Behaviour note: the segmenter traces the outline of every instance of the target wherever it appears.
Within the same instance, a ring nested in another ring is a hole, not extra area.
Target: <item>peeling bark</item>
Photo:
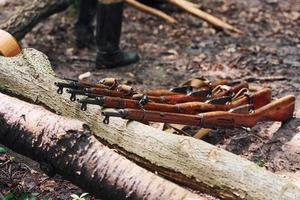
[[[0,93],[0,139],[1,143],[17,152],[27,156],[41,163],[44,169],[46,169],[48,174],[55,174],[52,172],[57,172],[65,178],[96,196],[105,199],[169,199],[179,200],[188,198],[202,200],[205,199],[164,179],[138,166],[102,144],[91,134],[88,126],[84,123],[80,121],[59,116],[52,113],[39,106],[33,105],[8,96]]]
[[[106,125],[102,123],[101,111],[98,106],[90,106],[86,112],[82,112],[78,104],[70,101],[67,93],[62,96],[56,94],[56,88],[53,82],[61,80],[55,77],[50,64],[45,55],[33,49],[24,49],[22,54],[16,57],[10,58],[0,57],[0,90],[31,101],[40,104],[45,105],[50,109],[65,116],[80,119],[88,123],[92,131],[98,139],[113,147],[138,164],[158,173],[169,179],[195,189],[210,193],[224,199],[268,199],[273,200],[296,199],[300,199],[300,188],[293,183],[261,168],[249,161],[226,151],[191,137],[181,136],[166,133],[145,125],[135,122],[130,122],[120,119],[115,118],[111,120],[110,124]]]

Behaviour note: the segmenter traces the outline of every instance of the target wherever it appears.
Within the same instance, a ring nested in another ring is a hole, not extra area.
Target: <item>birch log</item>
[[[154,171],[171,180],[195,189],[210,193],[224,199],[248,199],[255,200],[259,199],[270,200],[295,200],[300,199],[300,188],[293,183],[266,170],[247,160],[221,149],[196,139],[190,137],[168,134],[164,132],[137,122],[130,122],[128,123],[124,120],[115,118],[110,120],[110,124],[106,125],[102,123],[101,111],[98,106],[90,106],[86,112],[80,111],[80,105],[74,102],[70,102],[67,93],[61,96],[55,93],[57,89],[54,85],[54,81],[61,81],[53,72],[50,64],[45,55],[33,49],[24,49],[22,54],[11,58],[0,57],[0,91],[11,94],[35,103],[43,105],[59,114],[85,121],[89,124],[92,132],[96,134],[97,138],[117,150],[128,158],[150,170]]]
[[[9,96],[0,93],[0,142],[8,147],[41,163],[44,169],[47,169],[48,174],[58,173],[65,178],[99,198],[104,199],[152,199],[181,200],[186,199],[203,200],[205,199],[164,179],[138,166],[102,144],[91,134],[88,126],[83,122],[54,114],[46,110],[40,106],[30,104]]]

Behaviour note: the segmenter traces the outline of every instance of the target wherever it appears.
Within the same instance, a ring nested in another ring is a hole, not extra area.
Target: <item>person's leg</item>
[[[102,68],[103,66],[108,67],[115,67],[128,65],[139,61],[139,57],[137,53],[124,52],[120,50],[119,46],[121,33],[123,13],[123,8],[124,2],[121,0],[98,0],[97,11],[97,20],[96,37],[96,41],[98,49],[96,63],[96,68]]]
[[[76,39],[76,43],[79,48],[82,48],[91,45],[94,41],[94,37],[92,25],[93,20],[96,13],[97,0],[79,0],[79,10],[76,23],[75,26]]]

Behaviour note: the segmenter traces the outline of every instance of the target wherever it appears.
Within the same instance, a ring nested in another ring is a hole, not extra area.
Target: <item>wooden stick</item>
[[[206,128],[201,128],[193,137],[197,139],[201,139],[208,134],[211,130],[212,129]]]
[[[152,15],[159,17],[163,19],[167,22],[171,24],[177,23],[176,19],[157,9],[150,7],[138,2],[139,1],[133,0],[126,0],[127,3],[136,8]]]
[[[198,8],[202,7],[200,5],[187,0],[181,0],[181,3],[185,4],[187,6]]]
[[[25,35],[27,33],[31,31],[33,27],[37,24],[42,20],[50,16],[55,13],[65,10],[70,5],[75,1],[73,0],[62,0],[58,1],[48,0],[34,0],[32,1],[28,1],[19,9],[14,13],[6,20],[0,24],[0,28],[8,32],[15,37],[18,41],[22,39]]]
[[[189,7],[186,3],[182,3],[186,1],[182,0],[165,0],[168,2],[180,8],[193,15],[206,21],[214,26],[231,31],[241,34],[245,34],[242,31],[223,21],[197,8],[190,6]]]

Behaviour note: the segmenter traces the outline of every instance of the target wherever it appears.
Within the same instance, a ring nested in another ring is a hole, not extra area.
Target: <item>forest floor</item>
[[[35,27],[22,41],[22,46],[34,48],[43,52],[48,56],[57,74],[69,78],[76,78],[82,73],[91,72],[90,81],[95,81],[107,77],[115,77],[139,89],[159,87],[171,88],[192,77],[203,76],[212,80],[220,78],[234,80],[248,77],[259,78],[269,76],[282,76],[286,79],[279,81],[255,81],[249,84],[252,89],[271,88],[273,97],[277,98],[290,94],[296,95],[296,105],[295,118],[284,124],[278,123],[260,123],[250,131],[240,130],[213,130],[204,140],[250,160],[265,168],[282,176],[291,178],[300,185],[300,33],[300,3],[296,0],[251,0],[246,1],[232,0],[198,0],[194,2],[201,2],[201,8],[231,23],[245,32],[244,36],[229,33],[225,31],[217,30],[201,20],[170,6],[165,6],[164,10],[180,22],[175,25],[170,25],[157,18],[141,12],[131,7],[125,8],[121,46],[124,50],[138,50],[141,56],[141,61],[137,64],[121,68],[97,70],[94,66],[94,62],[96,54],[96,46],[92,44],[91,48],[81,49],[76,48],[74,30],[75,15],[73,9],[52,16]],[[26,165],[22,159],[10,159],[10,154],[0,154],[0,193],[8,193],[10,186],[21,185],[24,191],[29,191],[38,195],[54,199],[68,199],[72,193],[80,194],[84,192],[58,177],[50,178]],[[22,1],[0,0],[0,23],[9,17],[12,12],[22,5]]]

